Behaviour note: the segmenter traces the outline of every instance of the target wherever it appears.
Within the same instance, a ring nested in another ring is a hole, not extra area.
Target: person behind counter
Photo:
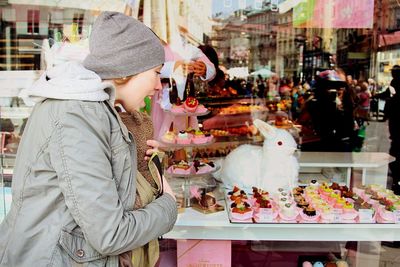
[[[185,46],[186,50],[191,51],[192,56],[189,62],[185,62],[180,55],[173,51],[167,43],[164,43],[165,59],[166,62],[161,70],[161,78],[170,80],[171,82],[163,84],[163,89],[159,91],[152,97],[151,116],[154,127],[154,138],[160,140],[163,134],[169,130],[172,124],[176,131],[186,130],[187,126],[198,130],[198,122],[196,116],[190,116],[190,125],[186,125],[188,121],[183,117],[177,117],[163,111],[172,109],[172,104],[170,98],[170,91],[172,91],[172,80],[174,80],[177,88],[177,96],[182,100],[184,100],[184,91],[187,77],[186,77],[183,72],[192,73],[195,77],[199,77],[201,81],[206,82],[213,79],[216,73],[214,65],[200,49],[189,44]]]
[[[68,62],[46,71],[32,87],[21,92],[21,96],[29,103],[36,103],[25,129],[17,155],[12,187],[13,199],[10,210],[0,227],[0,266],[81,266],[119,266],[119,255],[139,247],[171,230],[176,220],[177,210],[174,196],[166,180],[162,177],[163,188],[158,188],[158,197],[142,209],[134,210],[134,202],[136,193],[137,161],[136,144],[114,108],[114,103],[119,103],[126,111],[131,112],[144,104],[143,98],[161,89],[159,72],[164,61],[164,50],[157,36],[143,24],[132,18],[116,12],[104,12],[96,19],[90,38],[90,53],[81,65],[76,62]],[[119,86],[115,81],[121,79],[129,81]]]

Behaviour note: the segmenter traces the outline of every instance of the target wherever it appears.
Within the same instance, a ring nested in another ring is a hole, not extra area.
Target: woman
[[[164,188],[159,188],[159,196],[143,209],[133,210],[136,188],[136,145],[114,108],[114,104],[119,103],[128,113],[144,105],[143,98],[161,88],[159,72],[164,61],[164,50],[158,39],[150,29],[132,18],[116,12],[104,12],[96,20],[90,38],[90,52],[82,65],[72,62],[65,63],[47,71],[31,88],[22,92],[21,96],[37,102],[26,126],[18,151],[13,180],[13,201],[8,215],[0,226],[0,266],[112,266],[119,266],[118,255],[141,246],[170,230],[175,222],[177,214],[175,199],[167,181],[163,178]],[[118,83],[121,79],[129,81],[122,84]]]

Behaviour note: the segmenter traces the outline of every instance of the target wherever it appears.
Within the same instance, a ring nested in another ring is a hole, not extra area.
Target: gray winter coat
[[[116,112],[107,101],[93,101],[48,99],[36,105],[26,126],[18,151],[12,186],[13,200],[10,211],[0,226],[0,266],[16,267],[33,266],[118,266],[118,254],[134,249],[171,230],[177,215],[176,203],[170,195],[166,194],[160,197],[142,209],[133,211],[136,188],[135,182],[136,168],[136,148],[130,134],[120,120]]]

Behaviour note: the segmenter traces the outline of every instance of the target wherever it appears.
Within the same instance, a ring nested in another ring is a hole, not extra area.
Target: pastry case
[[[353,104],[346,97],[344,88],[362,86],[354,80],[367,82],[372,97],[380,98],[374,93],[389,88],[391,68],[399,62],[398,20],[388,19],[397,17],[400,7],[388,1],[364,0],[366,5],[357,5],[359,1],[323,1],[194,0],[110,1],[100,6],[98,1],[0,1],[0,145],[0,223],[8,210],[11,202],[11,190],[14,164],[19,141],[31,110],[17,97],[20,90],[29,86],[47,66],[45,60],[53,59],[46,54],[55,43],[65,48],[66,56],[81,59],[69,45],[90,33],[93,22],[101,11],[124,11],[148,25],[171,49],[182,53],[176,58],[186,60],[186,51],[179,45],[191,44],[195,47],[210,46],[217,53],[206,55],[216,69],[216,76],[211,81],[197,80],[196,97],[203,109],[193,112],[194,100],[187,104],[191,115],[180,108],[174,110],[174,116],[179,117],[186,129],[189,123],[188,117],[195,117],[199,127],[180,134],[181,129],[164,135],[165,172],[180,202],[180,212],[174,228],[161,239],[160,267],[191,266],[246,266],[357,267],[400,266],[399,253],[400,229],[397,199],[385,188],[392,183],[388,166],[394,159],[389,154],[388,124],[373,118],[363,124],[354,119],[346,120],[345,114],[355,114],[347,108]],[[302,193],[304,200],[290,192],[277,198],[267,196],[263,189],[225,187],[222,181],[213,178],[220,170],[217,163],[221,161],[232,151],[243,144],[262,145],[264,139],[251,123],[256,117],[280,128],[289,131],[300,146],[295,155],[299,164],[299,186],[306,192],[310,186],[323,186],[314,194]],[[334,116],[327,111],[319,119],[329,123],[340,122],[334,130],[341,130],[345,120],[360,143],[357,152],[320,152],[312,145],[321,139],[311,126],[311,115],[302,117],[304,108],[316,101],[317,79],[334,69],[346,77],[347,86],[341,77],[328,77],[327,87],[339,81],[340,86],[326,88],[323,96],[330,103],[315,106],[317,115],[327,106],[333,105]],[[361,197],[350,204],[338,197],[338,193],[349,196],[353,193]],[[233,201],[230,196],[242,195],[242,189],[253,202]],[[208,209],[198,211],[193,206],[193,202]],[[315,206],[298,210],[307,203]],[[232,216],[233,209],[244,212]]]

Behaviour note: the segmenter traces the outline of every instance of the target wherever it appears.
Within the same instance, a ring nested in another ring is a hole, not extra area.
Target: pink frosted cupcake
[[[300,214],[302,221],[309,222],[318,222],[318,221],[320,217],[320,213],[313,208],[312,207],[308,207],[304,209],[303,210]]]
[[[179,144],[181,144],[186,145],[191,143],[191,138],[189,134],[184,131],[180,131],[176,138],[176,142]]]
[[[343,209],[343,207],[346,202],[347,201],[343,198],[339,198],[333,206],[335,207],[333,208],[339,209]]]
[[[346,201],[344,205],[343,206],[343,212],[341,216],[343,220],[354,220],[358,217],[358,213],[354,208],[354,204],[347,201]]]
[[[334,215],[332,209],[329,207],[325,207],[320,211],[321,221],[323,223],[331,223],[333,221],[334,217]]]
[[[270,208],[259,208],[257,212],[254,214],[257,222],[276,222],[278,216],[278,212],[276,209]],[[266,217],[265,213],[269,215]]]
[[[207,142],[212,142],[214,137],[212,137],[214,136],[209,133],[206,133],[205,136],[207,138]]]
[[[203,144],[208,142],[208,138],[206,137],[202,131],[198,130],[196,130],[193,136],[192,141],[195,144]]]
[[[379,208],[378,210],[378,214],[377,221],[380,223],[394,223],[395,221],[395,216],[393,212],[385,209],[386,208]]]
[[[239,200],[240,201],[235,201],[235,202],[231,204],[231,216],[233,220],[243,221],[250,220],[253,216],[253,211],[250,207],[250,205],[246,202],[241,201]]]
[[[280,209],[279,215],[282,221],[296,221],[297,217],[298,217],[299,213],[295,206],[293,204],[287,203]]]
[[[208,109],[204,107],[205,106],[201,104],[197,107],[196,112],[199,113],[205,113],[209,110]]]

